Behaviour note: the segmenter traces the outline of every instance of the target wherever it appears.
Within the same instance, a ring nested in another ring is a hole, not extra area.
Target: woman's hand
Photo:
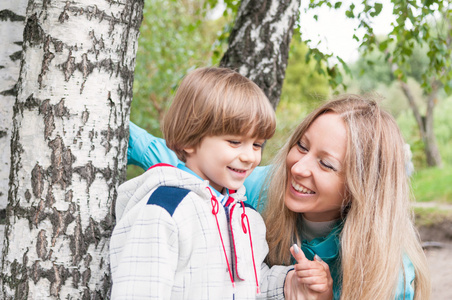
[[[306,300],[328,300],[333,299],[333,281],[329,270],[329,266],[316,255],[313,262],[306,258],[303,252],[299,249],[297,245],[293,245],[290,249],[293,256],[297,261],[294,267],[294,270],[290,271],[287,275],[284,289],[285,293],[285,299]]]

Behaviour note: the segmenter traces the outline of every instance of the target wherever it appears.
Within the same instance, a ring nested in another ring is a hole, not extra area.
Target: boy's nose
[[[239,156],[239,159],[243,162],[254,162],[257,158],[256,159],[256,154],[252,147],[246,147],[241,152]]]

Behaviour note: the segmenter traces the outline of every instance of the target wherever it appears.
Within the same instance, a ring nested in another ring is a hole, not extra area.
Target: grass
[[[452,204],[452,167],[446,165],[442,168],[430,168],[419,170],[413,176],[412,181],[413,191],[417,202],[434,202],[446,204]]]
[[[423,207],[415,207],[414,209],[416,226],[423,226],[428,227],[445,221],[452,220],[452,210],[445,210],[435,207],[431,207],[427,208]]]

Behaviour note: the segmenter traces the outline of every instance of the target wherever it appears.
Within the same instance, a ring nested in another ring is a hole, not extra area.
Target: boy
[[[263,143],[275,133],[275,117],[274,112],[263,92],[251,81],[232,70],[220,68],[202,68],[192,72],[184,78],[164,119],[162,130],[167,144],[185,164],[180,164],[176,167],[160,164],[152,167],[144,174],[125,183],[120,187],[116,208],[117,223],[111,239],[110,252],[113,285],[112,299],[152,298],[159,299],[233,299],[256,299],[256,295],[282,297],[285,273],[293,267],[282,267],[270,270],[263,262],[268,252],[268,247],[265,238],[265,226],[260,214],[242,202],[245,200],[243,182],[260,162]]]

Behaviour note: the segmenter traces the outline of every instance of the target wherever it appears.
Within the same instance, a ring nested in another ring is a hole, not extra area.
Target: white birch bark
[[[228,39],[228,48],[221,61],[220,65],[226,67],[237,70],[238,72],[252,80],[262,89],[269,99],[274,109],[278,105],[287,66],[289,48],[292,37],[295,24],[300,14],[299,10],[300,6],[301,0],[242,0],[235,20],[234,27]]]
[[[108,243],[114,221],[113,210],[117,186],[125,174],[129,115],[138,32],[142,17],[143,1],[138,0],[98,1],[81,0],[73,1],[30,0],[27,10],[24,34],[24,48],[13,119],[11,185],[8,198],[6,235],[2,261],[2,285],[3,299],[103,299],[108,297],[110,286]]]
[[[8,188],[11,156],[10,143],[11,138],[12,124],[13,106],[16,94],[15,85],[19,77],[20,61],[22,50],[22,45],[23,33],[27,0],[17,0],[13,1],[1,1],[0,4],[0,68],[0,212],[1,210],[0,218],[4,218],[4,213],[7,203]]]

